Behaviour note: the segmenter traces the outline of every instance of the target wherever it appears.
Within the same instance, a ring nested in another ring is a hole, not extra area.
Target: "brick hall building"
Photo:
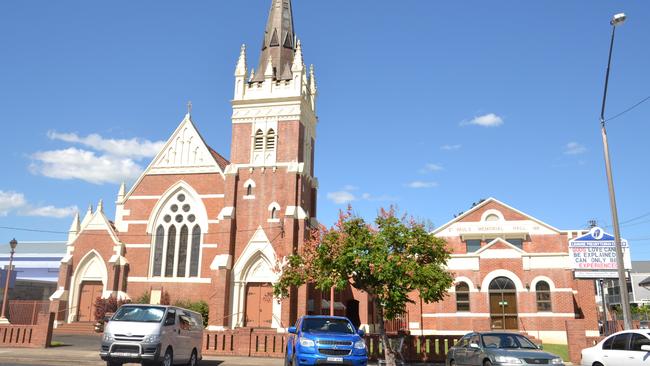
[[[290,0],[273,0],[256,71],[248,69],[246,47],[242,47],[235,70],[230,159],[213,150],[202,137],[190,114],[185,116],[162,149],[129,190],[123,184],[117,196],[114,221],[106,218],[101,201],[95,210],[89,209],[82,220],[75,218],[70,229],[66,255],[61,262],[57,291],[52,296],[52,311],[57,312],[57,322],[94,321],[94,302],[97,297],[137,298],[148,291],[155,304],[165,291],[173,300],[206,300],[209,304],[211,329],[246,327],[285,328],[307,309],[306,287],[293,291],[288,299],[279,302],[272,299],[272,285],[277,279],[277,265],[282,258],[297,251],[316,222],[316,202],[318,182],[314,175],[314,151],[316,135],[316,83],[313,69],[305,66],[300,42],[295,34]]]
[[[408,311],[408,329],[415,334],[463,334],[472,330],[508,329],[521,331],[548,343],[567,343],[567,324],[581,324],[585,329],[584,337],[598,337],[598,310],[596,305],[594,280],[574,279],[572,267],[568,251],[569,240],[583,234],[587,230],[560,230],[491,197],[433,231],[435,235],[446,240],[452,253],[448,266],[455,277],[455,284],[444,301],[434,304],[410,304]]]

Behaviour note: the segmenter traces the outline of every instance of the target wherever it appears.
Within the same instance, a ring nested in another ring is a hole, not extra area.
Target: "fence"
[[[45,314],[38,314],[37,325],[18,325],[14,324],[6,325],[0,325],[0,347],[35,348],[45,348],[50,345],[54,318],[54,313],[47,313]]]
[[[456,336],[433,335],[421,336],[415,336],[405,335],[403,336],[389,336],[389,342],[398,349],[401,343],[401,355],[406,362],[445,362],[448,350],[455,344],[460,337]],[[379,335],[366,335],[365,338],[369,359],[375,361],[384,358],[384,349]]]
[[[49,312],[50,301],[16,300],[10,300],[8,304],[9,311],[8,318],[12,325],[35,325],[37,322],[39,314],[44,314]]]
[[[279,333],[274,329],[241,328],[236,330],[204,331],[204,345],[203,354],[219,356],[243,356],[280,358],[284,356],[289,334]],[[402,344],[401,354],[406,362],[444,362],[448,351],[459,338],[458,336],[412,336],[408,335],[398,336],[390,335],[392,345],[395,341]],[[384,359],[384,350],[379,335],[372,334],[364,336],[370,360]]]

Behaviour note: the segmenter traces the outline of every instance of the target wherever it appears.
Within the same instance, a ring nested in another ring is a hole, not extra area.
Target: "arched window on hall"
[[[254,150],[257,151],[262,151],[264,148],[264,135],[262,130],[258,129],[255,134],[254,141]]]
[[[176,193],[164,206],[160,215],[160,222],[157,226],[153,244],[151,277],[158,277],[183,278],[199,276],[201,236],[201,228],[198,222],[196,210],[200,209],[198,203],[184,193]]]
[[[266,150],[271,150],[275,149],[276,142],[276,138],[275,131],[272,129],[271,129],[267,132],[266,143]]]
[[[456,302],[457,312],[470,312],[470,292],[469,285],[464,282],[460,282],[455,286]]]
[[[247,196],[251,196],[253,192],[252,191],[252,185],[248,185],[246,188],[246,194]]]
[[[550,287],[548,283],[544,281],[541,281],[536,284],[536,289],[535,287],[536,292],[537,310],[540,312],[552,312],[552,307]]]

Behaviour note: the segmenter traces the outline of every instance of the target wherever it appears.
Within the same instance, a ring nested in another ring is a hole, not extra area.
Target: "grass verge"
[[[569,352],[568,345],[548,344],[543,344],[543,347],[544,351],[555,354],[561,357],[565,361],[570,361],[569,358]]]

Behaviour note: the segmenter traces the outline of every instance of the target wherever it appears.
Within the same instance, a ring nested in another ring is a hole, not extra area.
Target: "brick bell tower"
[[[314,150],[317,124],[316,107],[317,91],[313,65],[308,70],[304,64],[301,44],[294,31],[291,0],[273,0],[264,35],[257,71],[248,69],[246,47],[242,46],[235,72],[235,88],[233,101],[231,159],[225,173],[229,191],[225,195],[235,209],[230,214],[235,234],[232,244],[230,327],[253,326],[285,328],[293,324],[297,317],[307,312],[307,292],[305,287],[293,291],[289,299],[267,303],[272,284],[277,280],[279,264],[287,256],[298,251],[309,234],[309,227],[316,225],[316,201],[318,182],[314,175]]]

